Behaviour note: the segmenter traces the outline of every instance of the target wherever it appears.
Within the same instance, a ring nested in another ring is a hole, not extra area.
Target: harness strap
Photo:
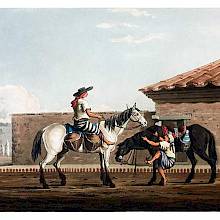
[[[71,146],[73,150],[73,151],[77,151],[77,150],[74,144],[73,144],[75,141],[74,142],[66,140],[65,139],[64,144],[67,149],[70,149],[70,147],[68,146],[66,142],[68,141],[68,142]]]

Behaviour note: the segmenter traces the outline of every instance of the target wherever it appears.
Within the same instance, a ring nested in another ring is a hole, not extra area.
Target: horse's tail
[[[209,137],[209,145],[208,149],[209,157],[215,161],[216,163],[217,159],[216,146],[215,139],[214,135],[209,131],[208,131],[210,139]]]
[[[44,131],[43,129],[42,129],[38,131],[34,139],[33,144],[31,155],[32,156],[32,160],[35,161],[38,157],[39,154],[41,154],[41,143],[42,135]]]

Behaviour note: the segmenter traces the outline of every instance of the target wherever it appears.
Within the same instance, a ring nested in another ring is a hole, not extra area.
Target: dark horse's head
[[[123,160],[124,155],[128,154],[131,150],[135,149],[140,150],[148,149],[151,155],[152,154],[154,153],[156,149],[151,147],[147,142],[142,139],[142,137],[146,136],[149,139],[156,142],[159,141],[159,136],[163,136],[162,128],[159,126],[154,125],[142,131],[137,133],[131,137],[130,137],[126,139],[122,142],[118,144],[118,149],[116,153],[115,160],[118,162],[122,162]]]
[[[118,162],[122,162],[123,160],[123,156],[129,153],[132,148],[132,140],[128,138],[129,139],[127,139],[122,142],[118,144],[118,149],[116,153],[115,160]]]

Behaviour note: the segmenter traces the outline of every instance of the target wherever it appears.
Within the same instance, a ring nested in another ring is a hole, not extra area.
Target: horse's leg
[[[106,177],[104,171],[104,158],[103,160],[104,156],[103,153],[100,152],[99,154],[100,160],[100,179],[103,183],[103,185],[105,185],[104,182],[106,181]]]
[[[214,183],[216,178],[216,162],[210,158],[209,157],[204,150],[203,152],[199,151],[197,151],[199,152],[196,152],[201,158],[202,159],[206,161],[211,167],[211,176],[209,180],[209,183]]]
[[[53,164],[57,171],[61,180],[61,185],[64,186],[66,185],[66,178],[65,174],[61,171],[60,165],[61,167],[61,162],[65,157],[66,154],[69,150],[67,148],[63,148],[63,150],[59,153],[58,153],[56,162],[53,163],[55,164]]]
[[[112,181],[109,174],[109,168],[108,170],[109,166],[110,151],[109,147],[108,149],[104,151],[103,157],[104,171],[105,175],[104,173],[105,179],[105,183],[107,183],[103,185],[107,185],[111,187],[112,188],[116,187],[115,186],[115,185]]]
[[[109,148],[106,152],[105,161],[105,167],[107,176],[107,180],[109,184],[109,185],[111,188],[115,188],[115,184],[113,183],[109,173],[109,168],[108,170],[109,166],[109,163],[110,153],[111,153]]]
[[[194,178],[195,172],[195,168],[197,161],[195,157],[194,152],[191,146],[186,152],[187,155],[192,165],[190,174],[188,176],[185,181],[185,183],[190,183],[193,178]]]
[[[211,176],[209,180],[209,183],[214,183],[216,178],[216,161],[211,160],[211,165],[210,163],[211,169]]]
[[[150,180],[147,185],[149,186],[153,185],[156,181],[157,176],[156,169],[156,162],[158,161],[154,161],[153,164],[153,175],[151,179]]]
[[[55,157],[55,155],[52,155],[47,153],[46,158],[42,161],[40,163],[40,183],[44,184],[43,185],[43,188],[47,189],[49,188],[48,184],[47,184],[45,179],[43,170],[48,163],[52,161]]]
[[[215,183],[216,175],[216,162],[214,162],[213,164],[212,162],[212,166],[210,163],[211,169],[211,176],[208,183]]]

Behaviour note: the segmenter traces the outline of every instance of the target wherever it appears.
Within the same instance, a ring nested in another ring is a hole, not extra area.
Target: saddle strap
[[[93,152],[97,150],[98,148],[102,146],[102,140],[99,136],[99,141],[95,143],[86,136],[88,135],[84,135],[84,137],[83,146],[86,152]]]
[[[70,141],[66,140],[65,139],[64,144],[67,149],[70,149],[74,151],[78,151],[76,143],[78,140],[74,141]]]

